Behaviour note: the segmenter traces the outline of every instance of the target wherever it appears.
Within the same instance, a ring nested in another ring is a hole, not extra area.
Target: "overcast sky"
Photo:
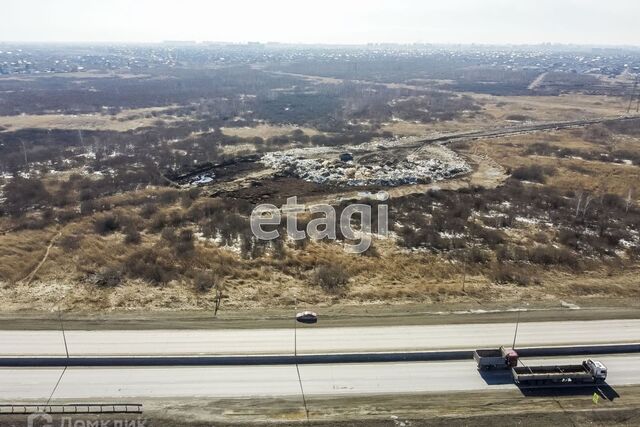
[[[309,43],[340,43],[397,42],[513,44],[552,42],[556,43],[640,45],[640,0],[327,0],[319,1],[291,0],[45,0],[0,0],[0,41],[119,41],[156,42],[166,40],[294,42]]]

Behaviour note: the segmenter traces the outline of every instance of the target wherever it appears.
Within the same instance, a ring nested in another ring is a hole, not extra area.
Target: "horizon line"
[[[192,46],[223,45],[236,45],[240,46],[255,45],[312,46],[351,47],[394,46],[460,46],[471,47],[475,46],[482,47],[568,47],[609,48],[640,48],[640,44],[610,43],[594,43],[554,42],[501,43],[477,42],[387,42],[381,41],[360,43],[338,42],[300,42],[278,41],[259,41],[255,40],[237,41],[193,40],[178,40],[144,41],[77,40],[0,40],[0,44],[28,44],[51,45],[162,45],[181,44],[185,47]]]

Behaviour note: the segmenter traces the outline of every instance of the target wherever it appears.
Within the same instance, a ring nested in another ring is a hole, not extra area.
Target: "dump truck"
[[[518,366],[512,367],[512,373],[515,384],[521,386],[568,385],[591,384],[601,383],[605,381],[607,376],[607,369],[605,365],[598,361],[589,359],[582,362],[582,364],[570,365],[527,366]]]
[[[474,360],[476,361],[478,370],[507,369],[516,367],[518,363],[518,354],[515,350],[506,348],[503,346],[498,349],[480,349],[474,351]]]

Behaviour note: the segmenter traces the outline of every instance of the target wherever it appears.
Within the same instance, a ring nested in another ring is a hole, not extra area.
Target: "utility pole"
[[[467,261],[467,255],[465,252],[463,259],[463,268],[462,287],[462,291],[464,294],[465,290],[466,275]]]
[[[638,83],[638,76],[637,74],[634,83],[633,88],[629,102],[629,104],[627,110],[627,114],[629,113],[632,107],[633,101],[636,96],[636,94]],[[638,99],[638,105],[636,109],[636,113],[638,111],[638,107],[640,107],[640,96]]]
[[[294,297],[294,314],[293,318],[294,322],[294,357],[298,358],[297,357],[297,316],[296,318],[297,312],[297,297]]]
[[[466,248],[463,251],[463,269],[462,286],[462,290],[463,294],[465,292],[466,278],[467,270],[467,266],[470,256],[470,254]],[[472,241],[471,245],[471,249],[469,250],[472,250],[474,246]]]
[[[520,314],[522,312],[518,311],[517,314],[517,318],[516,325],[513,342],[512,347],[513,350],[515,350],[515,348],[517,336],[519,324]]]
[[[222,295],[223,297],[222,291],[219,286],[220,285],[216,285],[215,291],[214,304],[214,317],[216,317],[220,307],[221,303]]]

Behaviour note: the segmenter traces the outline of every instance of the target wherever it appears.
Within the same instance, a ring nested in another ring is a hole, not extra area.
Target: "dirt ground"
[[[601,398],[597,406],[592,401],[594,391],[590,388],[559,392],[543,392],[529,396],[524,395],[519,391],[408,395],[347,397],[333,398],[307,398],[310,423],[304,423],[305,415],[299,401],[282,401],[275,402],[245,401],[238,407],[238,402],[226,401],[217,405],[198,405],[199,409],[194,411],[186,410],[189,421],[197,423],[204,414],[204,421],[213,414],[219,414],[216,421],[231,425],[252,422],[274,421],[279,425],[295,425],[301,422],[306,425],[372,426],[404,426],[459,425],[561,425],[583,425],[589,423],[596,425],[638,425],[640,421],[640,390],[636,387],[625,387],[614,390],[610,396],[613,400]],[[178,415],[178,411],[163,409],[167,414]],[[154,405],[149,404],[149,412],[154,414]]]
[[[340,427],[389,426],[461,426],[478,425],[574,426],[581,425],[606,426],[640,426],[640,388],[635,385],[600,391],[589,388],[539,391],[525,394],[519,391],[496,391],[438,394],[343,397],[307,397],[308,421],[300,398],[276,399],[213,400],[197,398],[187,400],[145,399],[135,402],[144,404],[144,414],[127,416],[111,415],[74,417],[73,420],[146,420],[146,426],[190,426],[194,427],[215,426],[336,426]],[[0,416],[0,426],[25,426],[26,416]],[[592,400],[595,391],[600,397],[597,404]],[[56,416],[55,421],[61,420],[61,416]]]

